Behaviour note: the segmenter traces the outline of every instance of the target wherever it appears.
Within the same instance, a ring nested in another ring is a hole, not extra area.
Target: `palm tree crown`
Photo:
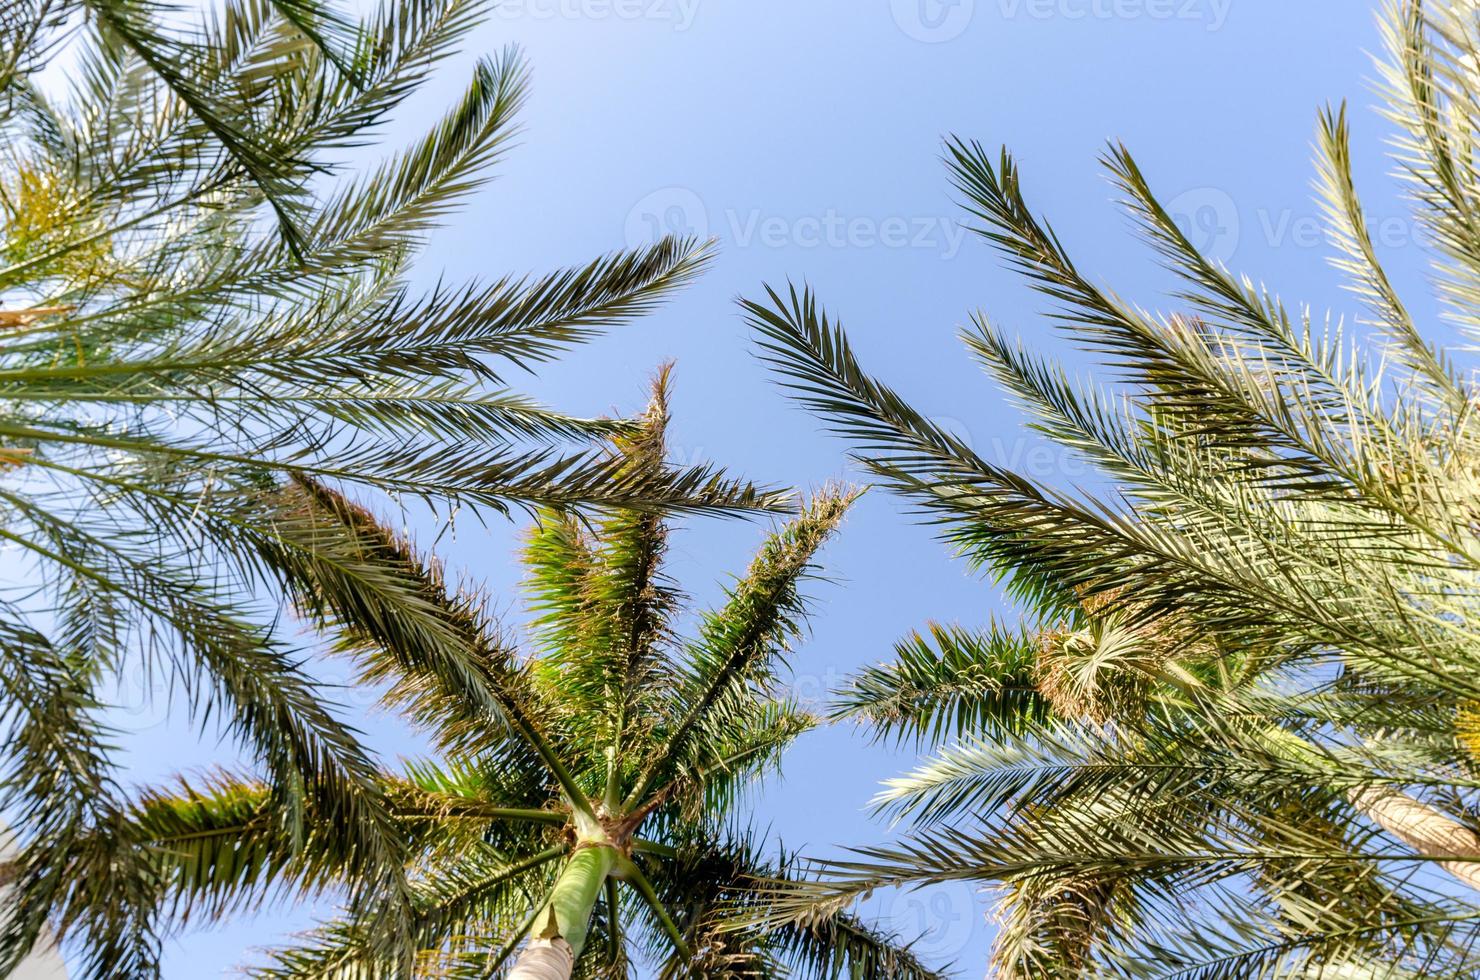
[[[229,0],[190,25],[170,5],[132,0],[24,0],[0,13],[0,475],[0,535],[15,582],[0,598],[0,711],[6,720],[7,775],[0,802],[26,845],[10,873],[21,905],[0,936],[0,971],[26,952],[50,907],[74,885],[60,871],[92,863],[115,879],[130,859],[96,831],[120,820],[121,795],[100,713],[111,677],[161,670],[202,720],[220,722],[267,766],[283,811],[300,824],[310,802],[356,844],[367,865],[398,866],[398,847],[369,759],[299,667],[306,653],[268,628],[284,584],[297,575],[362,574],[358,554],[277,514],[276,486],[286,478],[320,480],[491,508],[596,502],[717,508],[777,506],[778,500],[705,468],[620,478],[591,446],[557,447],[622,431],[622,422],[568,418],[537,406],[505,384],[504,366],[529,367],[601,329],[639,316],[703,267],[706,245],[671,239],[540,276],[509,276],[416,292],[407,284],[411,257],[435,224],[484,179],[508,145],[527,76],[515,52],[479,60],[457,102],[421,136],[376,164],[348,167],[383,122],[458,45],[486,9],[481,0],[386,0],[361,24],[305,0]],[[89,947],[88,962],[110,975],[148,975],[156,950],[146,942]],[[75,59],[62,86],[46,84],[42,73],[64,51]],[[133,888],[148,891],[148,867],[136,866]]]
[[[1112,145],[1104,162],[1147,239],[1180,278],[1177,315],[1158,316],[1090,281],[1028,205],[1012,158],[957,139],[947,144],[947,166],[979,233],[1055,305],[1054,323],[1113,368],[1113,387],[1084,386],[977,316],[964,338],[972,353],[1030,413],[1037,430],[1097,465],[1119,493],[1113,498],[1050,488],[983,459],[861,368],[842,330],[802,291],[745,304],[768,356],[798,397],[850,441],[864,466],[917,503],[973,563],[999,571],[1031,609],[1027,626],[976,631],[941,627],[901,644],[897,662],[860,675],[838,708],[885,735],[956,744],[883,790],[881,809],[919,821],[905,844],[869,850],[819,883],[777,891],[781,918],[881,885],[970,877],[1004,884],[998,971],[1005,976],[1473,976],[1480,967],[1480,822],[1475,743],[1480,567],[1474,503],[1480,452],[1473,383],[1451,353],[1427,341],[1379,264],[1353,184],[1346,115],[1333,109],[1320,117],[1320,189],[1332,239],[1382,355],[1374,358],[1359,337],[1290,314],[1276,297],[1199,253],[1158,200],[1127,150]],[[1393,7],[1387,20],[1389,113],[1402,132],[1398,153],[1420,221],[1431,232],[1440,297],[1457,326],[1473,335],[1480,277],[1474,203],[1480,196],[1474,149],[1480,103],[1478,6],[1411,2]]]
[[[381,777],[394,819],[408,842],[411,911],[405,946],[389,956],[375,934],[384,917],[380,908],[354,904],[302,946],[279,950],[264,976],[501,976],[524,943],[509,977],[627,976],[634,943],[661,963],[664,976],[778,976],[935,977],[903,947],[848,915],[831,915],[769,933],[725,931],[723,916],[745,902],[753,881],[787,876],[789,860],[767,858],[739,821],[738,799],[815,720],[785,691],[785,659],[803,629],[807,606],[800,587],[814,573],[816,552],[837,528],[854,494],[824,490],[769,538],[720,606],[699,616],[696,636],[681,639],[675,626],[683,598],[662,571],[668,524],[655,512],[610,511],[590,523],[570,511],[543,511],[525,550],[534,620],[531,654],[521,656],[475,590],[447,591],[439,568],[361,509],[318,483],[302,481],[285,493],[284,510],[326,533],[351,536],[365,557],[419,601],[389,604],[385,591],[334,575],[313,579],[299,595],[299,606],[359,659],[364,682],[385,685],[386,701],[427,729],[444,758]],[[352,858],[343,840],[317,830],[295,850],[257,783],[223,776],[206,785],[150,795],[128,821],[135,845],[150,854],[161,883],[157,902],[177,917],[222,914],[287,890],[314,890],[342,880]],[[622,471],[663,466],[667,371],[639,428],[616,438],[613,460]]]

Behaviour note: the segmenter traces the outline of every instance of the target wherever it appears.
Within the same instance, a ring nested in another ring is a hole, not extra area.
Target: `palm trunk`
[[[1439,861],[1440,866],[1471,888],[1480,890],[1480,837],[1473,831],[1434,808],[1391,789],[1372,788],[1352,793],[1350,797],[1354,806],[1377,825],[1424,857],[1435,858],[1451,857],[1470,859]]]
[[[551,940],[533,939],[527,944],[509,975],[508,980],[569,980],[573,972],[575,957],[572,947],[562,938],[557,937]]]
[[[1368,819],[1423,857],[1437,859],[1440,866],[1469,887],[1480,890],[1480,835],[1434,808],[1390,787],[1374,786],[1364,790],[1350,791],[1347,795],[1353,806]],[[1301,760],[1318,765],[1329,765],[1329,760],[1319,754],[1309,742],[1279,727],[1271,727],[1267,732],[1271,747],[1281,747]]]
[[[617,853],[610,846],[592,846],[578,849],[562,870],[552,891],[548,908],[541,916],[507,980],[569,980],[586,939],[593,911],[607,879],[617,862]]]

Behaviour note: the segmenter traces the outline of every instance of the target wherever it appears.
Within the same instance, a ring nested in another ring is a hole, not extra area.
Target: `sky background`
[[[1096,159],[1109,139],[1129,145],[1161,196],[1211,254],[1279,290],[1291,305],[1352,314],[1319,235],[1309,164],[1318,106],[1347,98],[1353,105],[1358,178],[1379,243],[1417,315],[1430,311],[1421,277],[1422,259],[1383,154],[1388,128],[1374,112],[1375,3],[1335,0],[508,0],[474,36],[466,57],[448,62],[389,133],[399,139],[456,97],[475,55],[519,44],[534,70],[522,141],[497,167],[498,177],[434,235],[417,271],[423,283],[552,269],[671,230],[718,237],[721,251],[710,273],[659,313],[578,350],[519,385],[570,413],[636,412],[657,364],[677,360],[672,438],[679,461],[713,460],[762,482],[808,487],[851,476],[841,447],[777,391],[733,305],[768,282],[808,281],[846,325],[864,363],[991,458],[1055,484],[1094,482],[1080,465],[1025,436],[1016,411],[965,356],[955,332],[978,308],[1041,350],[1065,345],[1042,321],[1044,304],[959,226],[939,156],[950,132],[1016,151],[1030,202],[1049,217],[1081,267],[1143,305],[1158,307],[1168,279],[1132,234]],[[932,619],[974,625],[1013,613],[994,584],[974,575],[888,494],[866,495],[822,558],[832,582],[817,584],[813,639],[795,656],[797,694],[818,704],[854,669],[889,658],[892,642]],[[839,728],[806,735],[754,801],[754,821],[787,844],[820,855],[891,836],[865,809],[880,780],[914,761]],[[868,908],[921,938],[919,952],[967,977],[982,976],[992,936],[985,898],[961,884],[918,894],[879,894]],[[182,980],[227,975],[257,948],[311,923],[313,910],[299,907],[187,933],[170,944],[165,975]],[[142,783],[233,761],[231,747],[199,742],[138,692],[126,692],[131,773]],[[685,521],[674,535],[671,571],[702,608],[729,574],[743,570],[765,522]],[[441,543],[452,566],[486,582],[513,623],[521,621],[516,524],[494,518],[484,527],[465,519]],[[420,752],[420,743],[351,689],[345,695],[387,761]]]

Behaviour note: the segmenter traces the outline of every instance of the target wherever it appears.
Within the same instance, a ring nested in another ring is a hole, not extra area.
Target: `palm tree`
[[[668,976],[772,976],[935,978],[893,939],[842,913],[768,933],[734,934],[720,929],[719,912],[743,903],[753,880],[787,875],[790,859],[768,859],[739,820],[744,793],[815,720],[785,691],[785,660],[803,630],[807,606],[800,586],[815,574],[814,555],[836,529],[855,494],[824,489],[765,541],[746,574],[729,587],[724,604],[700,616],[696,636],[682,640],[675,629],[682,597],[663,570],[668,524],[655,512],[611,511],[589,522],[569,511],[543,510],[525,551],[534,621],[531,654],[522,656],[475,588],[448,592],[441,569],[361,507],[305,478],[283,493],[284,518],[353,540],[384,577],[416,587],[420,606],[396,605],[359,580],[328,575],[309,581],[298,597],[301,609],[358,658],[364,682],[383,686],[388,703],[427,730],[443,757],[380,776],[397,827],[407,841],[412,908],[405,947],[388,956],[374,934],[383,916],[377,907],[353,904],[301,946],[280,950],[260,975],[274,977],[401,976],[545,978],[627,976],[633,951],[648,950]],[[174,919],[218,916],[281,894],[320,891],[353,874],[352,843],[311,819],[301,846],[291,843],[266,787],[251,779],[220,775],[207,783],[148,794],[126,821],[130,843],[149,855],[159,888],[157,903]],[[614,459],[625,473],[663,467],[667,372],[662,373],[639,431],[617,438]],[[61,920],[111,911],[111,881],[89,883]]]
[[[149,869],[110,844],[124,804],[101,714],[110,677],[163,670],[200,721],[216,721],[261,759],[284,819],[300,830],[310,809],[345,836],[370,888],[404,862],[373,764],[300,666],[307,653],[269,627],[283,589],[295,576],[374,575],[343,542],[276,519],[276,487],[287,478],[347,483],[440,505],[494,508],[607,504],[725,509],[778,507],[780,499],[706,468],[621,476],[589,441],[625,430],[624,422],[570,418],[537,406],[505,383],[505,367],[529,368],[603,329],[638,317],[703,268],[707,245],[672,239],[543,275],[446,285],[420,295],[407,284],[412,255],[443,215],[480,184],[508,145],[527,79],[517,53],[479,60],[459,101],[410,145],[349,171],[350,150],[372,144],[377,126],[459,45],[486,8],[480,0],[388,0],[359,24],[312,0],[232,0],[186,25],[176,10],[134,0],[27,0],[0,13],[0,334],[0,536],[11,575],[0,601],[0,703],[8,758],[0,805],[26,846],[6,868],[20,906],[0,934],[0,973],[26,953],[50,909],[77,885],[61,869],[105,868],[122,891],[149,892]],[[86,951],[93,973],[149,976],[157,953],[142,927]],[[43,71],[64,52],[74,58],[62,87],[44,84]]]
[[[1002,976],[1473,976],[1480,967],[1480,819],[1476,511],[1480,450],[1473,384],[1454,354],[1427,341],[1378,261],[1355,189],[1344,109],[1320,117],[1320,189],[1331,236],[1371,333],[1357,337],[1288,313],[1277,297],[1201,255],[1156,198],[1128,150],[1113,144],[1104,161],[1149,242],[1180,278],[1176,315],[1156,315],[1090,282],[1026,202],[1012,157],[952,139],[946,163],[979,232],[1056,305],[1052,318],[1079,345],[1109,361],[1117,382],[1103,388],[1077,382],[976,316],[964,339],[972,353],[1030,413],[1036,430],[1099,467],[1116,496],[1055,489],[986,461],[861,368],[842,330],[804,289],[744,304],[768,357],[798,398],[853,444],[855,457],[884,483],[910,497],[972,564],[996,571],[1030,610],[1025,626],[978,631],[941,627],[902,643],[896,663],[860,675],[838,706],[887,737],[958,742],[883,790],[880,808],[917,824],[901,845],[870,849],[805,886],[778,886],[769,918],[804,917],[876,886],[965,878],[1003,886],[998,966]],[[1407,3],[1388,13],[1388,113],[1404,133],[1397,152],[1420,221],[1436,245],[1434,271],[1447,314],[1467,334],[1479,327],[1480,237],[1472,218],[1480,187],[1473,149],[1480,112],[1480,12],[1474,3]]]

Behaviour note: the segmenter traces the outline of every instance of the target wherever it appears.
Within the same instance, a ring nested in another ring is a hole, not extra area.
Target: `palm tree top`
[[[111,737],[100,715],[113,681],[131,671],[171,677],[198,721],[245,747],[269,770],[288,824],[302,825],[304,800],[388,868],[399,849],[373,785],[376,768],[354,734],[326,707],[297,642],[272,628],[287,579],[385,577],[312,521],[284,518],[274,491],[284,479],[476,507],[486,512],[580,505],[785,510],[786,499],[707,466],[665,470],[644,481],[616,479],[600,448],[621,420],[576,418],[540,406],[507,381],[510,368],[531,368],[602,332],[638,320],[702,271],[713,251],[701,241],[670,238],[538,274],[511,273],[419,291],[409,280],[426,237],[492,175],[515,134],[528,86],[525,60],[511,48],[470,64],[451,104],[395,144],[381,126],[463,45],[490,5],[482,0],[377,0],[352,19],[322,0],[233,0],[196,9],[132,0],[42,0],[4,5],[0,24],[0,412],[0,539],[13,554],[18,588],[0,597],[0,700],[6,760],[0,804],[23,846],[10,876],[19,910],[0,927],[0,974],[26,953],[67,886],[55,872],[91,860],[114,882],[133,854],[97,846],[128,805]],[[90,943],[87,968],[106,976],[156,973],[159,948],[147,938],[126,947]],[[71,71],[44,73],[66,43]],[[133,886],[147,891],[148,868],[135,865]]]
[[[629,838],[631,820],[686,803],[695,814],[694,791],[744,781],[814,719],[784,692],[783,657],[801,634],[808,608],[800,586],[813,573],[815,553],[836,529],[858,492],[831,486],[815,494],[787,524],[769,537],[746,572],[727,588],[725,603],[700,615],[696,637],[681,637],[676,622],[685,602],[663,569],[670,523],[661,511],[611,511],[594,516],[553,507],[540,510],[523,550],[533,622],[531,650],[519,651],[507,630],[487,613],[487,598],[476,587],[448,591],[441,565],[383,526],[373,515],[321,484],[301,479],[283,493],[291,519],[339,522],[363,542],[367,556],[424,587],[423,608],[402,611],[403,619],[364,616],[354,605],[376,598],[322,576],[297,597],[305,611],[362,651],[368,680],[392,683],[388,697],[433,733],[442,749],[468,756],[518,742],[542,758],[554,807]],[[665,466],[670,370],[665,366],[654,380],[649,408],[630,430],[612,438],[613,472],[637,477]],[[413,669],[405,651],[433,651],[438,641],[461,646],[431,672]],[[456,651],[465,656],[465,676],[449,677],[444,669]],[[739,753],[735,758],[714,755],[721,746]]]
[[[385,686],[385,699],[430,733],[442,756],[382,777],[394,818],[408,839],[411,918],[406,950],[420,970],[439,976],[497,976],[520,949],[573,959],[574,976],[626,976],[629,936],[640,937],[668,976],[721,976],[799,968],[822,977],[844,967],[863,977],[935,977],[894,937],[841,913],[761,934],[727,930],[725,921],[758,880],[790,877],[796,862],[784,855],[769,858],[738,817],[737,803],[815,718],[787,691],[787,657],[802,637],[809,608],[803,585],[817,574],[816,555],[837,528],[858,492],[833,485],[816,492],[787,523],[770,532],[748,568],[686,636],[679,619],[687,603],[663,568],[670,522],[657,511],[541,511],[523,549],[533,621],[528,650],[520,649],[476,588],[448,589],[442,568],[358,506],[323,485],[302,479],[282,490],[282,520],[356,540],[367,574],[306,578],[296,603],[358,663],[362,682]],[[161,898],[176,915],[217,915],[265,901],[285,887],[314,891],[338,881],[346,860],[329,834],[293,845],[271,818],[269,790],[248,779],[220,777],[213,784],[150,795],[134,818],[142,839],[167,869]],[[352,904],[304,945],[278,951],[265,976],[302,977],[355,963],[360,969],[393,971],[372,934],[384,915]],[[659,371],[646,414],[611,441],[613,466],[638,474],[665,464],[670,371]]]
[[[905,840],[835,864],[830,882],[776,890],[768,915],[798,914],[881,887],[963,878],[1004,883],[996,966],[998,976],[1476,976],[1480,932],[1471,888],[1480,887],[1475,758],[1465,733],[1480,697],[1475,667],[1477,390],[1463,351],[1436,345],[1405,305],[1380,261],[1356,186],[1347,112],[1329,107],[1317,117],[1317,191],[1338,268],[1363,308],[1355,330],[1298,308],[1197,249],[1125,147],[1112,143],[1103,161],[1140,233],[1177,279],[1171,313],[1142,305],[1093,280],[1030,201],[1012,154],[949,138],[944,163],[974,228],[1050,304],[1044,319],[1108,370],[1088,380],[976,313],[962,340],[1040,434],[1092,466],[1114,492],[1053,485],[979,454],[862,366],[842,326],[807,289],[775,290],[744,307],[785,387],[837,434],[880,482],[903,494],[974,564],[997,571],[1029,609],[1026,628],[930,629],[901,643],[896,662],[859,675],[837,709],[886,737],[945,744],[931,761],[886,785],[880,808],[916,823]],[[1434,277],[1442,310],[1466,335],[1476,333],[1475,129],[1480,31],[1473,4],[1402,0],[1384,16],[1386,113],[1397,126],[1396,155],[1419,224],[1431,233]]]

